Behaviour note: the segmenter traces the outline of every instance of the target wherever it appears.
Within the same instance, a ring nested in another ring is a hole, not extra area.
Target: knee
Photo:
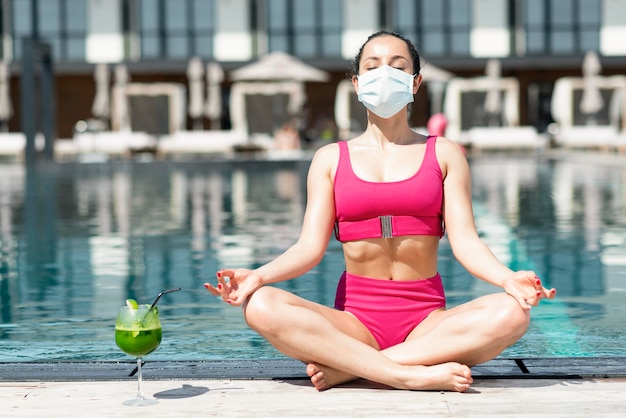
[[[274,310],[272,308],[276,302],[276,297],[273,291],[273,288],[264,286],[256,290],[248,299],[244,305],[243,310],[243,315],[245,320],[249,327],[257,331],[269,328],[274,321],[272,314]]]
[[[486,316],[482,318],[490,325],[485,330],[494,338],[499,341],[503,342],[506,346],[511,345],[522,337],[528,328],[530,321],[530,316],[529,311],[522,308],[516,299],[505,293],[498,293],[490,296],[485,312]]]
[[[496,317],[498,328],[502,330],[504,334],[503,337],[508,337],[515,341],[523,336],[527,330],[530,322],[530,311],[523,309],[517,300],[507,294],[502,294],[500,299]]]

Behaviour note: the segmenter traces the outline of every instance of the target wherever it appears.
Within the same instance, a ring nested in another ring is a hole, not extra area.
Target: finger
[[[522,308],[522,309],[526,310],[530,310],[531,308],[531,307],[527,301],[526,299],[519,297],[511,295],[512,296],[516,299]]]
[[[217,288],[216,288],[209,283],[204,283],[204,287],[214,296],[219,296],[220,294]]]
[[[527,303],[531,305],[531,306],[535,306],[539,305],[539,303],[543,295],[543,291],[537,291],[536,293],[529,298],[528,297]]]
[[[239,306],[243,303],[242,302],[238,296],[234,296],[236,297],[231,297],[226,300],[226,302],[233,306]]]
[[[542,286],[540,292],[539,291],[540,295],[539,297],[542,299],[545,298],[552,299],[555,297],[556,293],[556,289],[552,288],[553,289],[548,289]]]
[[[218,287],[220,290],[227,289],[228,284],[224,278],[228,276],[225,276],[223,272],[219,271],[221,272],[217,272]]]
[[[209,290],[213,289],[212,293],[216,295],[221,295],[227,288],[227,284],[222,273],[222,271],[217,271],[216,274],[217,279],[218,283],[217,286],[214,286],[209,283],[205,283],[205,287]]]
[[[235,270],[223,269],[217,272],[217,276],[218,278],[221,277],[225,279],[227,278],[229,279],[235,276]]]
[[[229,298],[229,295],[228,290],[226,290],[225,286],[220,283],[217,287],[215,287],[208,283],[203,284],[211,294],[218,297],[221,297],[222,300],[230,304],[234,304],[233,299]]]

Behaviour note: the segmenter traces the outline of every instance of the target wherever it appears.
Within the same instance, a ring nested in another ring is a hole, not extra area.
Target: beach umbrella
[[[490,87],[485,97],[484,108],[487,113],[491,114],[500,113],[501,101],[499,84],[501,76],[501,69],[499,60],[495,59],[491,59],[486,62],[485,74],[489,81]]]
[[[593,120],[593,116],[603,108],[604,102],[598,84],[599,75],[602,69],[598,55],[592,51],[586,53],[583,62],[582,70],[583,76],[583,92],[579,106],[580,112],[588,116],[592,122]]]
[[[489,80],[489,87],[485,96],[484,109],[487,114],[491,115],[490,120],[490,125],[498,125],[497,116],[501,114],[501,109],[502,105],[500,84],[501,80],[501,70],[500,61],[496,59],[487,60],[485,72],[486,76]]]
[[[119,64],[115,66],[115,77],[113,90],[115,97],[116,108],[115,108],[118,124],[118,129],[122,131],[130,131],[130,116],[129,107],[126,95],[126,87],[129,81],[129,76],[127,67],[123,64]]]
[[[205,110],[205,115],[211,122],[211,129],[220,129],[221,125],[220,121],[222,113],[221,84],[224,78],[224,73],[221,65],[216,62],[209,62],[206,67],[207,95],[207,100]]]
[[[193,126],[194,130],[201,130],[202,126],[203,106],[204,102],[203,93],[203,83],[204,69],[202,61],[199,57],[194,57],[189,60],[187,71],[189,96],[188,113],[193,122]]]
[[[273,120],[269,121],[263,121],[263,125],[276,125],[283,124],[285,117],[298,115],[301,111],[306,100],[304,82],[322,82],[330,80],[330,75],[326,72],[305,63],[295,57],[280,51],[276,51],[262,57],[257,61],[230,72],[230,79],[234,82],[231,91],[231,118],[235,127],[235,120],[239,120],[241,126],[248,126],[248,129],[259,120],[260,113],[269,111]],[[250,96],[250,102],[257,95],[266,96],[255,98],[272,104],[270,110],[267,103],[260,105],[264,107],[257,112],[252,111],[246,106],[238,105],[244,110],[242,115],[233,114],[234,105],[240,101],[246,102],[245,96]],[[267,126],[261,129],[268,130]],[[286,107],[280,111],[280,107]]]
[[[330,77],[328,73],[305,63],[295,57],[281,51],[277,51],[268,54],[262,57],[257,61],[234,70],[230,74],[230,79],[234,81],[290,81],[313,82],[321,82],[328,81]]]
[[[455,75],[448,71],[427,62],[425,62],[420,70],[424,82],[440,82],[444,83],[452,79]]]
[[[9,67],[6,61],[0,61],[0,124],[5,125],[11,117],[13,113],[13,109],[11,104],[10,95],[10,89],[9,84],[10,74]]]
[[[92,112],[93,116],[99,119],[108,119],[110,116],[110,105],[109,88],[110,78],[108,65],[103,63],[95,65],[94,76],[96,90],[93,104],[92,105]]]
[[[422,75],[423,82],[427,83],[428,87],[428,91],[431,99],[431,110],[432,114],[441,112],[443,108],[443,97],[446,83],[454,77],[454,74],[448,71],[429,63],[424,63],[420,71]]]

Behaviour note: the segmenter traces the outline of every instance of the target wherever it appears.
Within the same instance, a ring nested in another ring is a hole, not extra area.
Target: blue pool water
[[[201,286],[222,266],[254,267],[271,259],[297,239],[303,214],[305,178],[309,160],[217,161],[157,162],[59,163],[27,172],[21,164],[0,164],[0,361],[79,360],[107,360],[128,359],[115,345],[113,336],[116,311],[128,297],[149,304],[160,290],[180,287],[184,290],[164,296],[159,303],[163,328],[163,343],[149,358],[153,360],[192,360],[238,358],[276,358],[282,356],[246,326],[239,311],[210,296]],[[484,155],[471,158],[474,206],[479,232],[500,259],[514,268],[534,269],[547,284],[558,288],[558,298],[532,310],[534,319],[527,335],[502,355],[515,357],[576,356],[626,356],[626,184],[626,157],[566,153],[555,155]],[[324,259],[310,274],[279,285],[321,303],[332,305],[336,281],[343,270],[340,246],[333,240]],[[469,276],[454,260],[445,238],[441,242],[440,268],[451,306],[497,290]]]

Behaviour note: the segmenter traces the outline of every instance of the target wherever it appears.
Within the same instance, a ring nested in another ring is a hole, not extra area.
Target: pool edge
[[[278,380],[307,379],[304,366],[301,362],[290,359],[240,359],[177,361],[151,361],[147,360],[143,368],[143,378],[149,380],[175,380],[179,379],[194,380],[215,379]],[[557,358],[498,358],[471,368],[475,379],[527,379],[622,378],[626,377],[626,357],[559,357]],[[0,382],[67,381],[108,381],[136,379],[136,362],[130,361],[52,361],[30,362],[0,362]]]

